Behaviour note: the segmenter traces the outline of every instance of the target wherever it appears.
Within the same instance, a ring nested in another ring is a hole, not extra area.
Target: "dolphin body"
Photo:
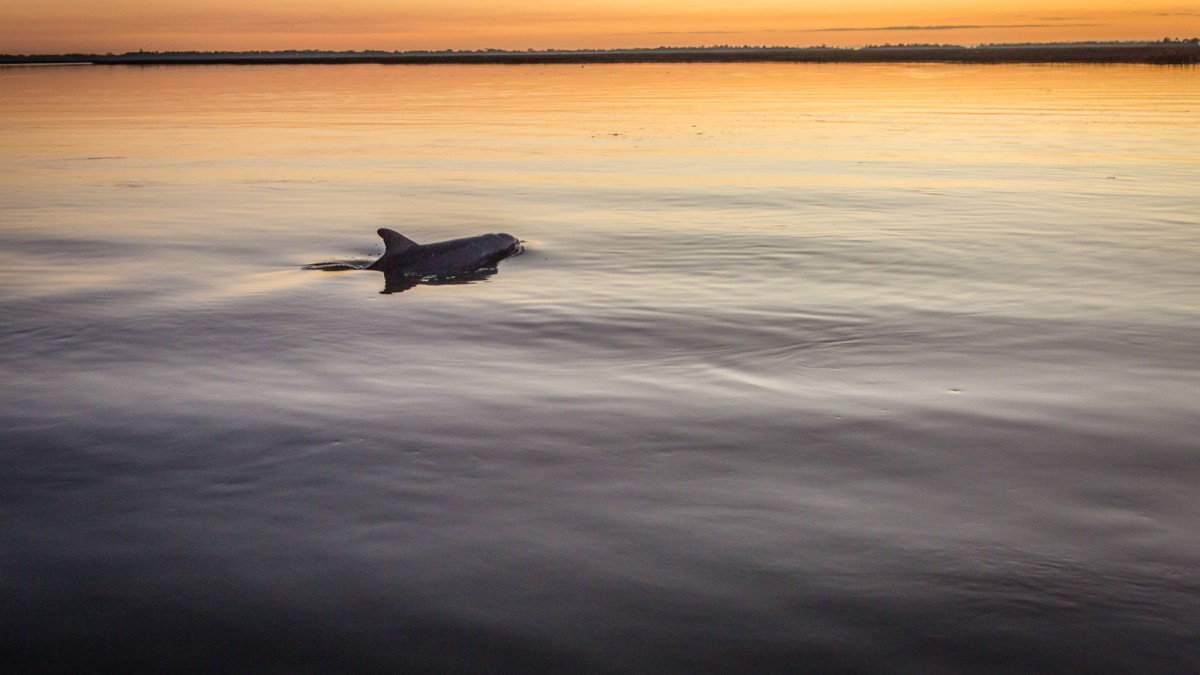
[[[468,276],[488,268],[494,268],[499,261],[524,251],[520,241],[511,235],[503,233],[494,233],[421,245],[390,229],[380,228],[377,232],[385,244],[385,254],[365,269],[384,272],[388,290],[401,290],[411,287],[423,279],[459,277]]]

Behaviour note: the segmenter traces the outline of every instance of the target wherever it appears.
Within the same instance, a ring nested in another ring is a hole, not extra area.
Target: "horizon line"
[[[393,50],[368,48],[350,49],[291,48],[285,49],[211,49],[132,50],[123,52],[104,52],[10,53],[0,52],[0,58],[43,58],[60,56],[83,57],[119,57],[193,55],[241,55],[254,56],[296,54],[317,55],[397,55],[484,54],[581,54],[668,51],[706,51],[811,50],[854,51],[866,49],[903,48],[952,49],[1097,46],[1200,45],[1200,37],[1180,38],[1167,37],[1159,39],[1085,40],[1004,42],[964,44],[960,43],[933,43],[925,42],[868,44],[855,46],[801,45],[750,45],[715,44],[700,46],[683,46],[661,45],[653,47],[506,49],[485,47],[470,49],[401,49]]]

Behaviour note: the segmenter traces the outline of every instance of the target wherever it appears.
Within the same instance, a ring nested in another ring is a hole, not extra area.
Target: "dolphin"
[[[387,290],[406,290],[422,280],[470,277],[481,278],[480,271],[495,267],[498,262],[524,251],[521,242],[510,234],[494,233],[421,245],[393,230],[381,228],[376,231],[385,243],[385,253],[365,269],[384,272]]]

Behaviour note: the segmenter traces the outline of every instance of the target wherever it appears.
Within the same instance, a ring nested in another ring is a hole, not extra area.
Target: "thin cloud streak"
[[[861,27],[843,27],[776,29],[752,29],[732,31],[728,30],[660,31],[635,33],[639,35],[722,35],[735,34],[814,33],[912,31],[939,31],[1005,28],[1048,28],[1071,27],[1096,27],[1110,25],[1103,23],[1032,23],[1028,24],[964,24]],[[627,33],[624,35],[634,35],[634,33]]]
[[[1032,24],[966,24],[944,25],[917,25],[870,27],[838,27],[807,29],[796,29],[795,32],[873,32],[896,31],[919,31],[924,30],[937,31],[974,29],[1045,28],[1080,27],[1097,27],[1107,25],[1102,23],[1080,23],[1072,24],[1050,23],[1034,23]]]

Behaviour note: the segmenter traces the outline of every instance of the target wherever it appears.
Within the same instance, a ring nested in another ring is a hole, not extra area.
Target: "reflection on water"
[[[1140,67],[709,65],[394,68],[385,66],[0,69],[0,501],[4,503],[0,652],[18,670],[157,669],[392,672],[1196,672],[1200,608],[1197,464],[1200,302],[1200,128],[1195,70]],[[364,268],[383,252],[362,234],[386,226],[428,243],[500,230],[520,234],[529,251],[476,278],[430,279],[402,295]]]
[[[497,273],[499,268],[491,267],[478,269],[446,276],[408,277],[397,275],[385,276],[385,285],[382,294],[400,293],[420,285],[433,286],[460,285],[475,283],[485,281]],[[330,272],[364,271],[365,266],[339,262],[326,262],[306,265],[302,269]]]
[[[399,293],[414,288],[419,285],[436,286],[446,286],[470,284],[485,281],[497,273],[498,269],[493,267],[491,268],[483,268],[447,276],[434,276],[414,278],[396,275],[385,275],[385,288],[381,293],[386,294]]]

